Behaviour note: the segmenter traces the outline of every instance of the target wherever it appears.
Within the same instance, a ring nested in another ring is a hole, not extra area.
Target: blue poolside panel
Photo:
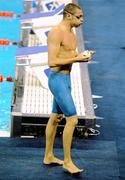
[[[16,56],[27,55],[29,55],[39,53],[43,53],[48,51],[48,46],[34,46],[32,47],[26,47],[18,48],[16,52]]]

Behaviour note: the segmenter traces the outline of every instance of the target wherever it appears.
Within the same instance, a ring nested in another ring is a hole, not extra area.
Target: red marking
[[[13,82],[13,78],[9,76],[9,77],[6,78],[6,81],[11,82]]]
[[[17,42],[15,41],[12,42],[13,45],[17,45]]]
[[[4,45],[4,40],[2,38],[0,41],[0,45]]]
[[[13,14],[15,13],[11,12],[2,11],[1,13],[0,11],[0,16],[3,17],[13,17],[15,15]]]
[[[1,73],[0,75],[0,83],[4,82],[3,81],[3,77]]]
[[[19,44],[15,41],[11,42],[9,40],[5,39],[0,39],[0,45],[5,46],[12,45],[16,45]]]
[[[10,44],[9,40],[4,40],[4,45],[9,45]]]

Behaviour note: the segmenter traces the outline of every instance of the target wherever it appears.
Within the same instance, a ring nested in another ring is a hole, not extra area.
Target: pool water
[[[11,105],[11,101],[13,90],[13,83],[8,83],[10,82],[3,81],[3,83],[0,83],[0,131],[10,131],[10,119]],[[13,46],[11,45],[7,47],[4,47],[0,46],[0,74],[2,74],[4,78],[10,76],[14,77],[15,71],[16,60],[15,55],[17,46]],[[7,39],[11,41],[15,41],[19,42],[20,40],[20,18],[13,17],[15,18],[11,19],[6,19],[0,18],[0,39]],[[24,5],[23,0],[0,0],[0,11],[12,11],[16,14],[20,14],[23,13],[23,8],[24,10],[23,3]]]

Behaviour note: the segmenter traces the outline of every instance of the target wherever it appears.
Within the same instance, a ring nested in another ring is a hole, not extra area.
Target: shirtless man
[[[53,102],[53,106],[52,113],[48,122],[46,129],[46,143],[45,154],[43,162],[45,164],[49,164],[56,163],[63,166],[64,170],[68,171],[70,173],[78,173],[84,170],[78,168],[73,162],[71,156],[71,146],[73,134],[76,125],[78,121],[76,110],[72,97],[71,92],[71,86],[70,75],[72,64],[76,62],[83,62],[91,60],[91,57],[94,51],[84,51],[78,54],[76,53],[77,42],[76,37],[74,33],[72,28],[80,26],[83,22],[83,13],[81,9],[78,5],[72,3],[68,3],[64,8],[63,14],[63,18],[60,24],[55,27],[49,32],[48,37],[48,63],[51,70],[49,77],[49,87],[54,97]],[[53,146],[56,133],[57,125],[62,120],[63,114],[66,119],[66,124],[64,128],[63,135],[63,141],[64,161],[61,160],[54,156],[53,150]]]

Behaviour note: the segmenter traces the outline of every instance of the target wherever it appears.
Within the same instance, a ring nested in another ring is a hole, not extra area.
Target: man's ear
[[[67,14],[67,18],[70,19],[71,19],[71,15],[69,14]]]

